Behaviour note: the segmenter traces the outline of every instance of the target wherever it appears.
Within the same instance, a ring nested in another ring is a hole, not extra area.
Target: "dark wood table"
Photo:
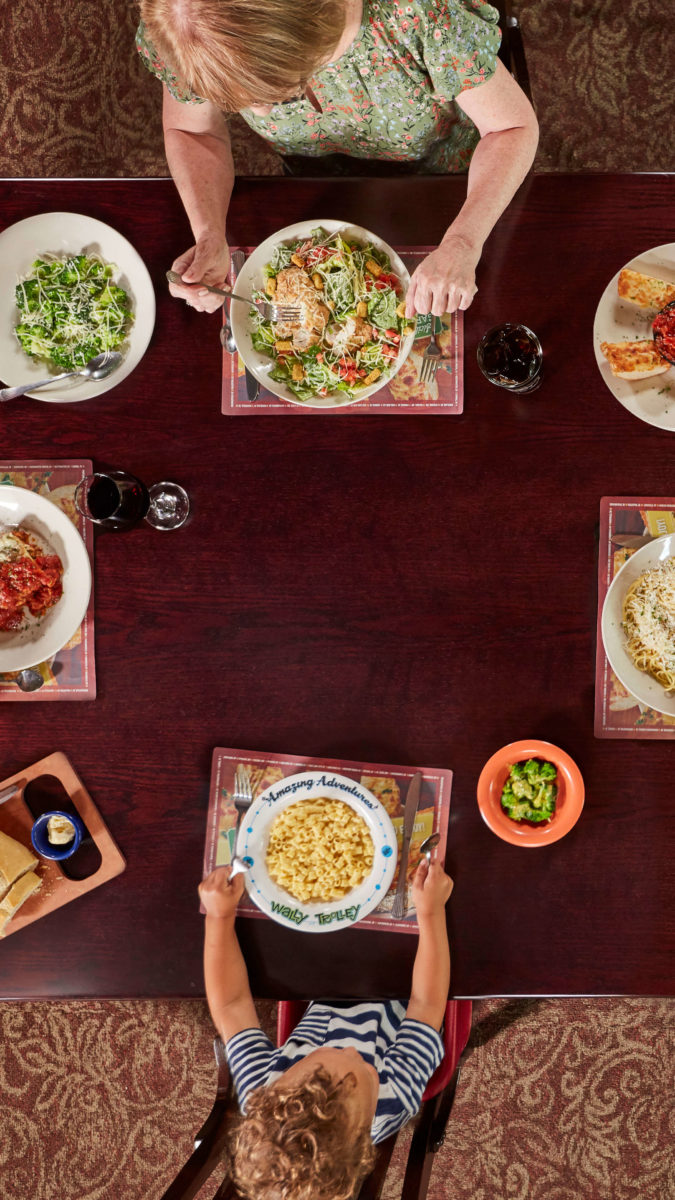
[[[599,377],[590,340],[596,302],[610,277],[638,251],[674,239],[675,176],[539,176],[528,181],[491,236],[480,267],[478,295],[466,318],[465,411],[461,417],[362,416],[222,417],[220,411],[219,317],[205,318],[168,298],[163,271],[189,243],[188,225],[170,181],[6,182],[0,185],[0,225],[46,210],[80,211],[115,225],[144,255],[158,290],[158,320],[150,349],[134,375],[100,401],[56,407],[28,400],[3,406],[2,458],[92,456],[97,465],[127,467],[148,481],[177,477],[192,495],[191,525],[168,537],[145,526],[124,535],[100,535],[96,547],[96,652],[99,695],[95,703],[1,705],[4,775],[58,749],[70,756],[129,860],[126,874],[0,945],[0,993],[5,997],[200,996],[202,920],[197,907],[212,748],[219,745],[449,767],[455,771],[447,861],[456,883],[449,913],[455,995],[675,994],[675,799],[673,742],[594,739],[593,716],[598,512],[602,494],[673,494],[675,438],[633,418],[615,401]],[[250,245],[294,220],[335,216],[372,228],[394,244],[433,243],[463,201],[464,180],[404,178],[385,180],[240,180],[232,208],[231,241]],[[255,995],[405,995],[415,939],[356,930],[316,938],[250,919],[239,923]],[[582,769],[588,797],[582,818],[566,839],[531,853],[505,844],[486,828],[476,806],[476,781],[486,759],[503,744],[531,735],[566,748]],[[531,398],[511,398],[481,379],[474,350],[484,329],[504,319],[520,320],[537,330],[545,347],[545,382]]]

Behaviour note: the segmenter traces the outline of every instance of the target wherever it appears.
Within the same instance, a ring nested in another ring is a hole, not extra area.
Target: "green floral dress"
[[[425,169],[437,173],[465,170],[480,136],[475,126],[454,101],[464,91],[488,81],[494,73],[500,40],[497,10],[483,0],[364,0],[361,27],[352,45],[336,62],[325,65],[310,82],[322,110],[320,114],[306,98],[274,107],[266,117],[244,110],[241,114],[250,126],[281,153],[319,156],[339,152],[362,158],[423,162]],[[159,57],[141,25],[136,36],[137,48],[146,67],[163,81],[174,98],[186,103],[204,102],[179,81],[168,64]]]

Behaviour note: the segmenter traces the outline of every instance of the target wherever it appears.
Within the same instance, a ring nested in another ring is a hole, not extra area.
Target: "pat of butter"
[[[67,818],[59,815],[55,815],[50,818],[47,824],[47,832],[48,840],[52,845],[65,844],[73,840],[75,832],[73,823]]]

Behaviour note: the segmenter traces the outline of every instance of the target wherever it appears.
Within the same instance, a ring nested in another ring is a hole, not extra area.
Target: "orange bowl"
[[[578,767],[566,753],[552,744],[543,741],[527,740],[509,744],[498,751],[488,760],[480,774],[477,787],[477,796],[480,812],[488,827],[499,837],[511,844],[524,847],[537,847],[547,845],[564,837],[579,819],[584,803],[584,783]],[[511,765],[529,758],[539,758],[552,762],[557,768],[558,791],[555,814],[550,821],[538,826],[519,823],[508,817],[501,806],[501,796]]]

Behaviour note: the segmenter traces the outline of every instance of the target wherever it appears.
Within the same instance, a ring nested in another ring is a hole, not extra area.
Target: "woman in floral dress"
[[[222,287],[230,265],[225,224],[234,175],[225,113],[236,111],[280,153],[320,156],[342,151],[353,157],[419,163],[422,170],[438,173],[468,170],[467,198],[439,245],[415,270],[408,295],[408,315],[468,308],[476,291],[475,272],[485,240],[527,173],[537,148],[538,126],[529,101],[497,57],[500,38],[497,10],[482,0],[184,0],[141,0],[142,21],[136,43],[145,65],[164,85],[163,115],[167,158],[191,225],[195,243],[172,264],[185,282],[170,289],[200,311],[214,311],[219,300],[196,285],[200,281]]]

